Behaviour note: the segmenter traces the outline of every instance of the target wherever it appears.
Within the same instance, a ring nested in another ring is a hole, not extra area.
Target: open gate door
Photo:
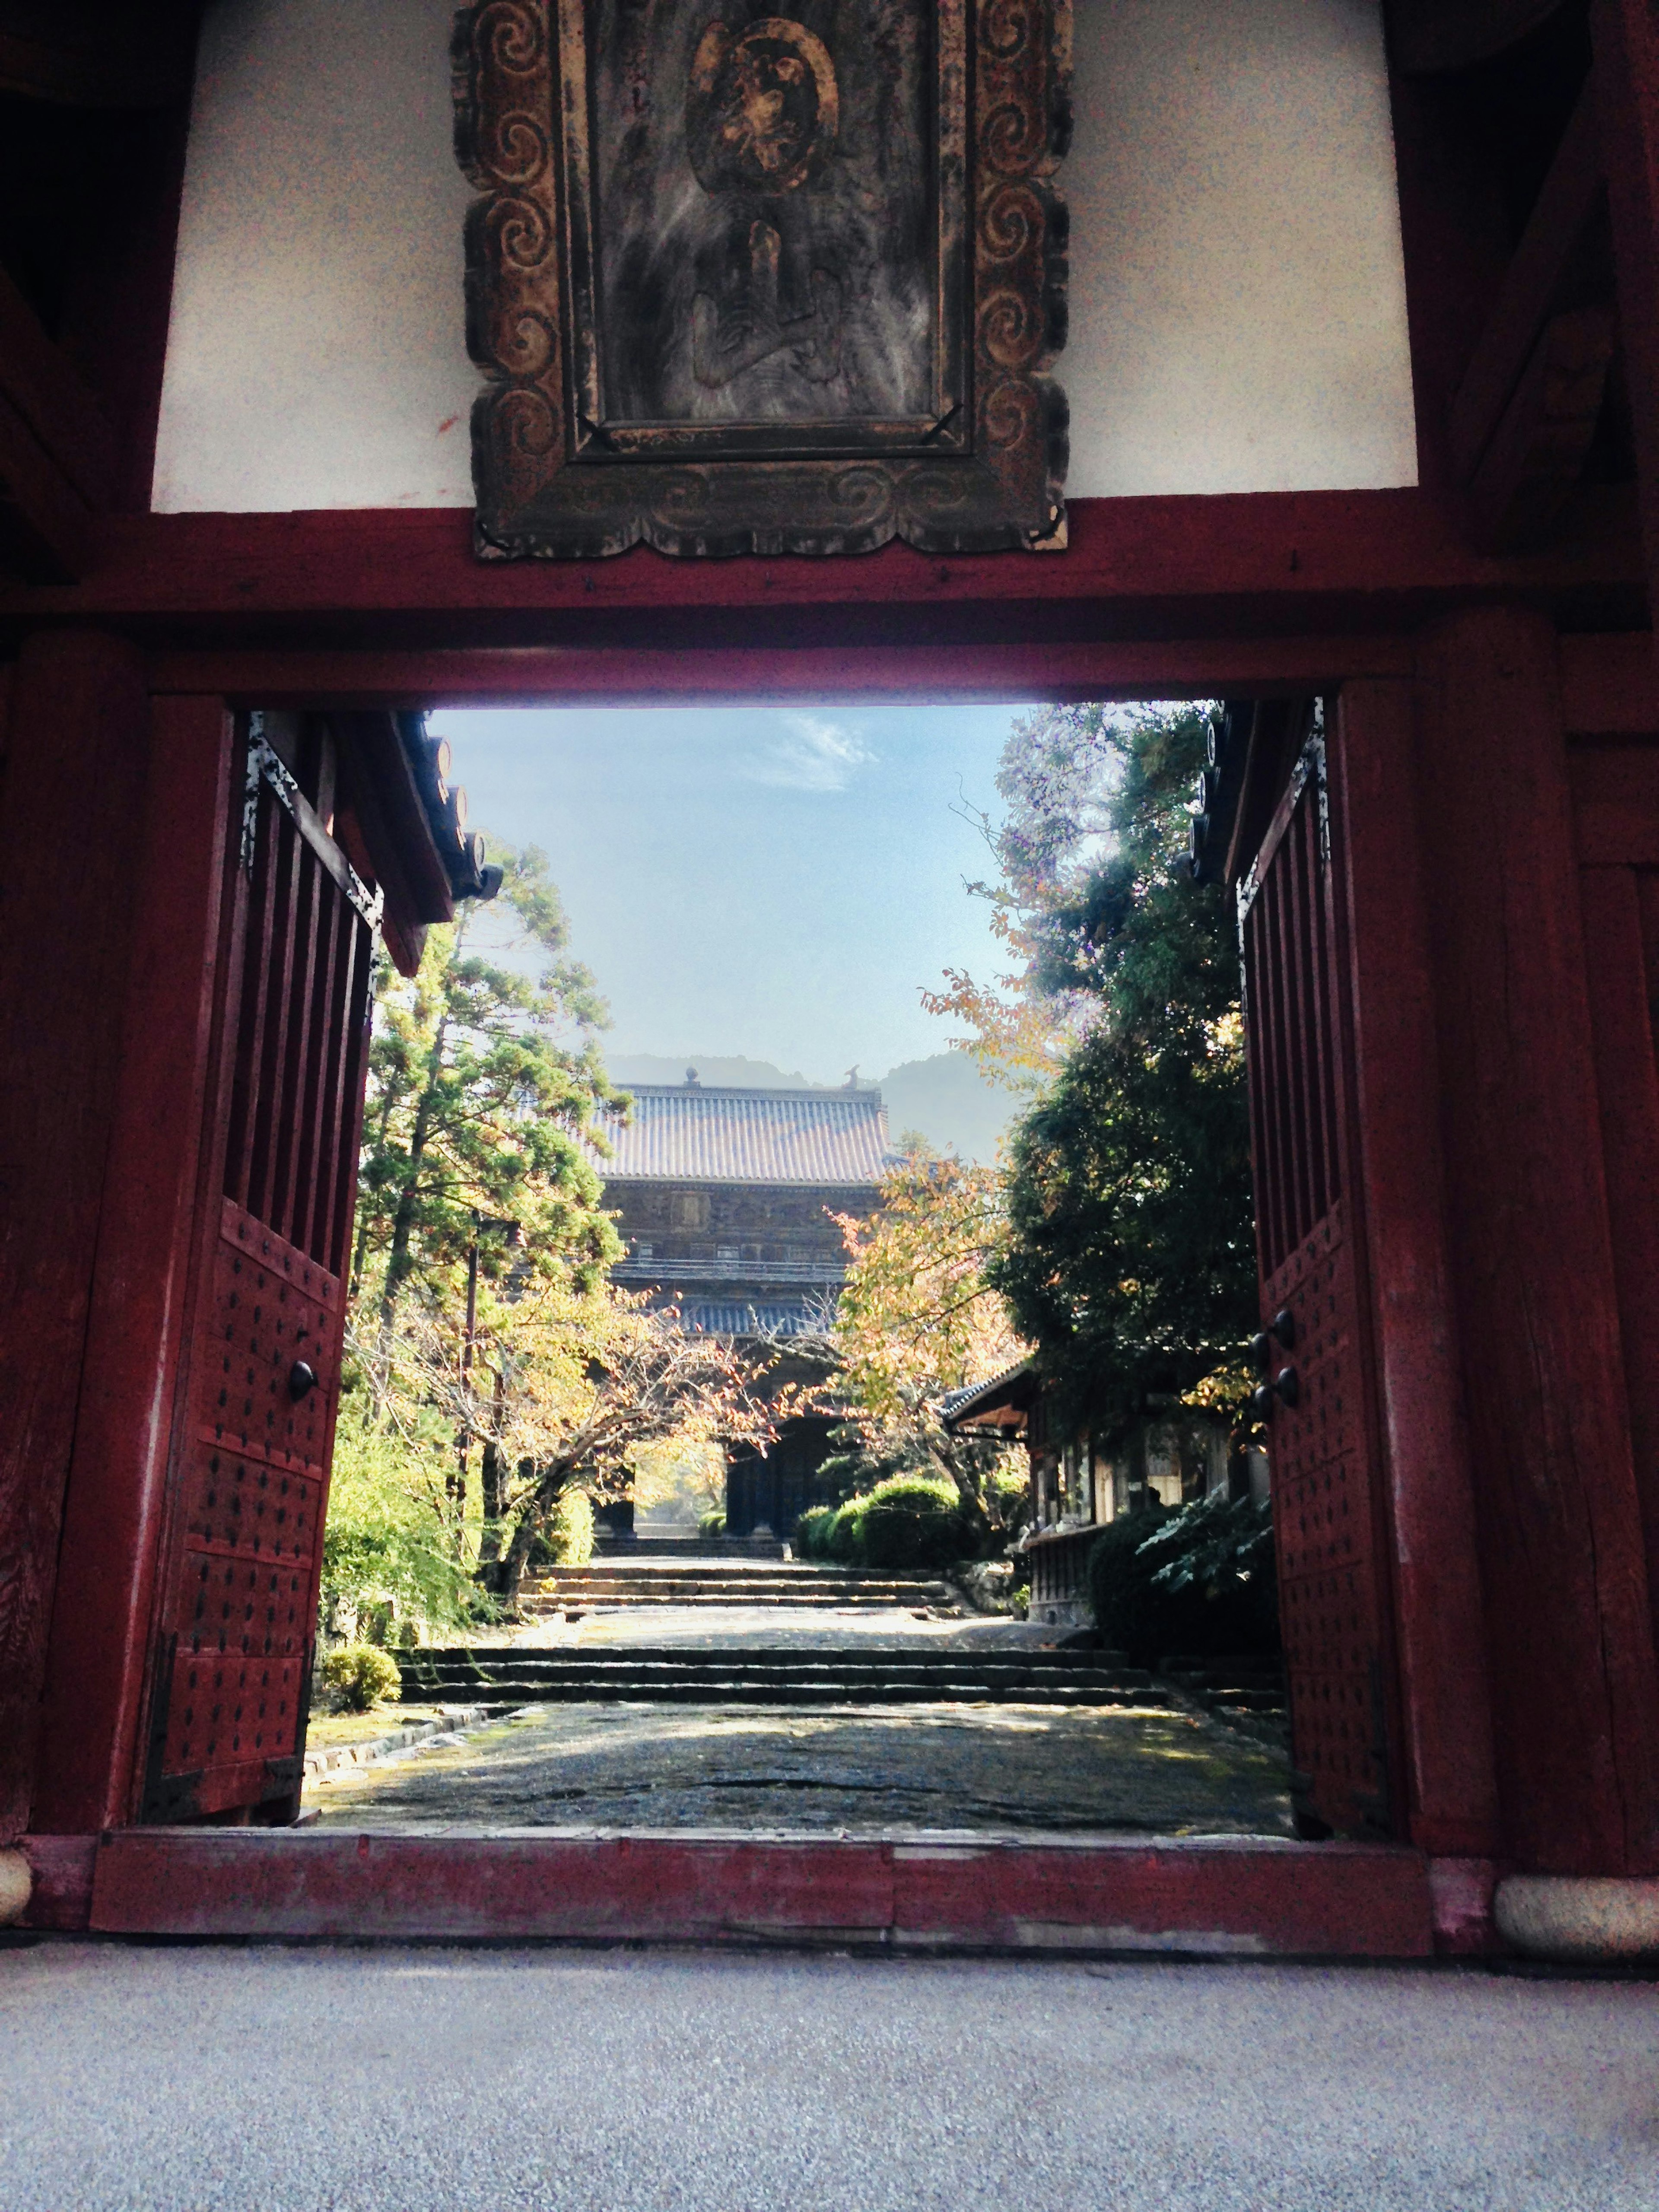
[[[1353,1122],[1351,1024],[1347,1017],[1345,914],[1322,715],[1316,706],[1286,787],[1238,893],[1263,1337],[1256,1344],[1267,1382],[1258,1399],[1268,1413],[1279,1603],[1291,1703],[1297,1824],[1304,1833],[1395,1833],[1395,1685],[1385,1495],[1372,1378]]]
[[[268,1820],[289,1817],[300,1790],[330,1461],[338,1395],[349,1246],[365,1073],[371,963],[380,901],[361,882],[291,768],[270,748],[258,715],[250,718],[240,850],[232,849],[221,950],[201,1247],[172,1449],[170,1525],[163,1535],[142,1820],[161,1822],[234,1814]],[[327,733],[312,725],[316,756],[325,758]]]

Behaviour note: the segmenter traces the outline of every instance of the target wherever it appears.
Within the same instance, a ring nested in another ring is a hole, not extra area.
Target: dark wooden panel
[[[217,977],[224,845],[229,808],[231,728],[220,701],[162,698],[153,704],[152,772],[143,818],[141,860],[121,1048],[121,1085],[112,1143],[67,1498],[46,1694],[35,1823],[61,1832],[99,1829],[131,1817],[173,1400],[182,1352],[189,1270],[198,1243],[195,1216]]]
[[[1590,220],[1601,206],[1603,190],[1601,149],[1594,93],[1585,89],[1452,404],[1449,433],[1453,463],[1465,481],[1473,475],[1521,380]]]
[[[1431,1852],[1486,1857],[1497,1848],[1497,1815],[1486,1636],[1457,1334],[1450,1286],[1439,1117],[1441,1077],[1431,988],[1432,951],[1413,767],[1413,703],[1409,685],[1380,683],[1346,687],[1339,703],[1332,795],[1344,829],[1355,1089],[1356,1178],[1363,1182],[1378,1408],[1389,1495],[1407,1808],[1412,1840]]]
[[[50,458],[90,507],[108,504],[116,478],[117,457],[112,433],[93,394],[74,367],[46,336],[33,310],[3,270],[0,270],[0,388]]]
[[[1643,629],[1622,634],[1567,635],[1560,640],[1560,678],[1565,727],[1569,734],[1649,735],[1659,740],[1659,672],[1656,672],[1652,631]]]
[[[1537,616],[1497,611],[1467,614],[1433,633],[1424,651],[1418,767],[1429,857],[1449,1209],[1491,1654],[1495,1742],[1506,1850],[1522,1869],[1577,1874],[1648,1872],[1659,1864],[1659,1699],[1626,1394],[1553,634]]]
[[[86,566],[90,508],[58,462],[50,455],[9,397],[0,388],[0,566],[9,564],[22,577],[36,581],[57,581],[81,575]]]
[[[1659,855],[1647,867],[1585,866],[1580,877],[1598,1094],[1634,1465],[1645,1545],[1648,1583],[1656,1640],[1659,1642],[1659,1066],[1656,1066],[1654,1007],[1659,984]]]
[[[17,669],[0,832],[0,1830],[3,1843],[27,1822],[65,1483],[70,1463],[117,1079],[124,986],[131,935],[131,890],[145,782],[149,710],[138,657],[122,641],[92,635],[35,640]]]
[[[1589,12],[1595,58],[1594,82],[1607,182],[1615,254],[1624,366],[1631,402],[1650,574],[1659,576],[1659,17],[1647,0],[1591,0]]]

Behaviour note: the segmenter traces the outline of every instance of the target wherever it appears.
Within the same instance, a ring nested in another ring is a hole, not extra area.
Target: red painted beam
[[[909,1948],[1176,1952],[1277,1956],[1428,1956],[1433,1947],[1428,1861],[1413,1851],[1359,1844],[1302,1845],[1258,1839],[981,1839],[956,1836],[890,1840],[549,1831],[436,1835],[302,1831],[135,1829],[105,1836],[97,1850],[89,1925],[100,1933],[222,1937],[827,1942]]]
[[[665,651],[650,647],[422,649],[418,647],[352,652],[272,647],[161,653],[151,665],[157,690],[227,697],[234,704],[316,708],[459,707],[498,704],[755,704],[813,698],[944,703],[1304,694],[1356,676],[1404,676],[1414,651],[1407,635],[1312,636],[1061,644],[849,645],[833,648],[728,646]]]
[[[88,568],[73,586],[0,585],[0,625],[108,619],[169,641],[285,635],[351,647],[755,644],[925,643],[1009,635],[1074,640],[1219,637],[1243,630],[1384,629],[1408,613],[1482,597],[1526,596],[1590,627],[1624,628],[1640,619],[1644,572],[1633,499],[1616,489],[1585,497],[1575,534],[1539,556],[1488,558],[1470,550],[1451,506],[1412,489],[1078,501],[1071,506],[1071,549],[1063,554],[928,557],[897,544],[857,559],[672,561],[643,547],[612,561],[588,563],[481,562],[473,554],[466,509],[102,517],[93,524]]]

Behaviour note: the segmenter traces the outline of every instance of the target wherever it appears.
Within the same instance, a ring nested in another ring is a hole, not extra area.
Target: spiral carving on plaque
[[[468,222],[468,343],[495,391],[474,421],[480,553],[593,559],[643,540],[671,554],[865,551],[896,535],[931,550],[992,550],[1061,542],[1064,398],[1046,377],[1063,328],[1064,218],[1051,181],[1067,131],[1071,0],[796,0],[763,15],[748,0],[479,0],[459,16],[454,44],[457,155],[481,194]]]

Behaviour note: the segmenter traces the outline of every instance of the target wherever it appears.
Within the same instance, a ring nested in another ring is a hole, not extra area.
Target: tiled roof
[[[1034,1367],[1029,1357],[1014,1363],[990,1378],[956,1388],[943,1394],[934,1403],[945,1426],[951,1430],[964,1418],[994,1410],[1004,1405],[1019,1403],[1025,1395],[1035,1395]]]
[[[599,1164],[606,1182],[670,1181],[874,1186],[890,1164],[886,1112],[878,1091],[773,1091],[684,1085],[630,1085],[635,1107],[629,1124],[603,1123],[614,1154]]]
[[[789,1303],[693,1301],[681,1308],[680,1328],[686,1334],[740,1337],[762,1335],[778,1338],[823,1334],[830,1319],[825,1310]]]

